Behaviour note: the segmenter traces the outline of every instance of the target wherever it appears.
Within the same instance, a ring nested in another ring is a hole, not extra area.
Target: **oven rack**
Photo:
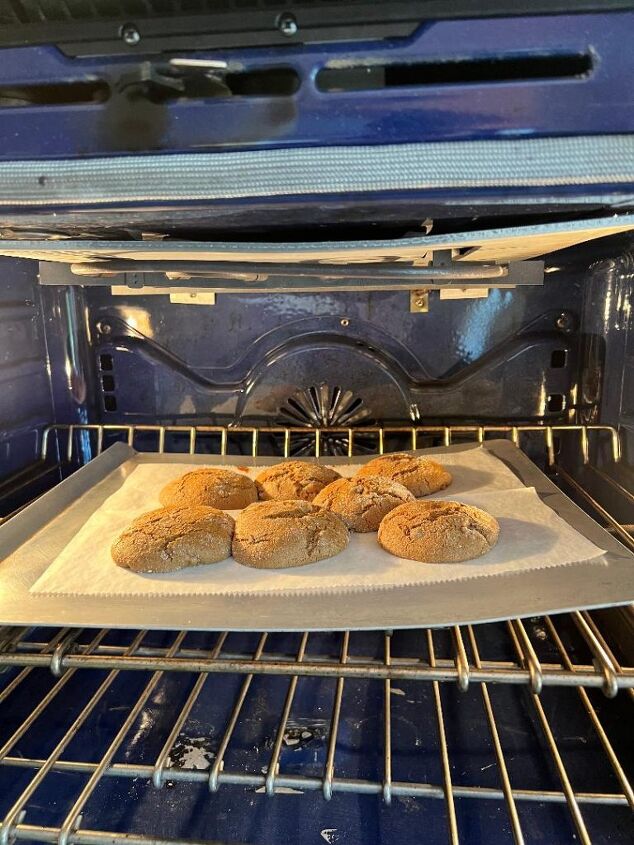
[[[0,820],[0,842],[25,840],[64,843],[172,843],[176,840],[150,834],[85,828],[90,802],[100,784],[143,779],[158,791],[166,785],[186,784],[208,796],[230,786],[268,795],[293,791],[313,794],[322,801],[344,793],[379,797],[388,805],[398,799],[443,800],[447,842],[460,842],[458,803],[465,800],[494,801],[506,807],[506,821],[517,844],[525,841],[522,818],[527,804],[543,811],[548,804],[566,807],[579,842],[597,842],[584,816],[596,806],[634,809],[634,794],[621,751],[604,725],[600,701],[586,686],[600,686],[605,696],[614,696],[622,686],[626,705],[634,700],[634,668],[620,666],[595,615],[584,612],[436,631],[285,635],[281,655],[267,650],[267,641],[283,635],[252,634],[250,654],[233,652],[228,634],[169,633],[162,647],[145,643],[159,632],[118,631],[119,643],[104,643],[113,632],[59,630],[43,641],[35,628],[5,632],[0,664],[13,670],[0,680],[0,707],[7,707],[28,685],[31,673],[45,670],[51,680],[39,700],[30,701],[26,717],[0,742],[0,770],[30,770],[29,780]],[[209,676],[217,671],[225,675],[239,674],[221,723],[214,731],[206,766],[201,769],[177,764],[174,751],[200,700],[219,686]],[[350,735],[341,736],[347,695],[362,689],[362,701],[374,690],[380,713],[376,731],[377,778],[351,777],[344,772]],[[502,689],[522,703],[535,735],[532,740],[558,784],[523,786],[504,747],[509,741],[509,725],[499,720],[497,694]],[[142,688],[117,720],[107,746],[95,760],[63,753],[109,697],[119,673],[144,668]],[[308,674],[328,678],[326,727],[319,743],[319,764],[285,770],[294,739],[290,726],[298,723],[295,709],[306,705],[307,696],[299,694]],[[556,674],[564,695],[578,697],[587,728],[578,728],[585,766],[609,767],[612,789],[576,789],[578,760],[572,772],[566,763],[570,742],[544,694]],[[398,776],[400,748],[395,756],[393,723],[400,721],[405,694],[424,728],[426,751],[436,754],[440,780],[405,780]],[[484,783],[461,782],[449,738],[458,719],[466,720],[474,707],[482,708],[488,739],[488,762],[478,770],[494,769],[497,777]],[[283,675],[284,697],[277,696],[266,726],[265,759],[250,750],[246,765],[230,764],[231,748],[247,721],[255,685],[267,674]],[[22,814],[41,782],[57,773],[83,775],[82,786],[55,827],[28,824]],[[116,759],[129,736],[160,687],[176,677],[181,686],[178,707],[168,708],[168,719],[156,719],[144,741],[154,750],[150,760]],[[48,717],[59,730],[49,755],[31,756],[15,748]],[[81,712],[65,715],[63,690],[78,672],[85,679]],[[412,669],[412,658],[403,655],[416,644],[427,655]],[[205,639],[205,650],[188,647],[185,639]],[[507,660],[490,659],[490,649],[509,652]],[[89,665],[109,672],[88,673]],[[456,710],[455,697],[466,702]],[[364,659],[357,651],[371,651]],[[211,841],[186,838],[183,842]]]
[[[439,630],[329,634],[255,634],[251,649],[235,647],[235,634],[124,632],[102,630],[5,628],[0,630],[0,711],[18,701],[33,677],[50,678],[42,696],[27,702],[26,715],[8,735],[0,735],[0,772],[30,773],[0,821],[0,842],[21,841],[172,845],[176,842],[209,843],[212,839],[152,830],[148,820],[140,831],[120,831],[108,823],[90,824],[97,791],[142,779],[161,797],[161,787],[176,785],[208,795],[235,789],[272,795],[296,790],[321,801],[352,795],[381,798],[386,806],[403,800],[430,801],[443,812],[446,841],[459,843],[462,803],[475,801],[504,806],[506,823],[516,844],[526,842],[525,814],[558,807],[567,810],[571,833],[581,843],[601,842],[593,836],[592,813],[606,807],[629,814],[634,807],[627,756],[604,721],[603,706],[631,706],[634,696],[634,668],[617,656],[608,617],[583,611],[559,615]],[[389,450],[392,437],[405,438],[411,448],[504,436],[520,447],[530,438],[541,446],[547,468],[572,487],[617,537],[632,547],[631,534],[560,464],[560,448],[565,442],[579,460],[628,500],[632,494],[591,460],[600,447],[614,466],[621,460],[619,430],[609,426],[392,426],[332,429],[85,424],[47,427],[41,440],[42,471],[61,470],[99,454],[113,436],[135,446],[150,435],[158,452],[171,451],[173,435],[186,438],[184,451],[231,454],[237,437],[247,443],[246,451],[255,457],[266,434],[279,438],[284,456],[291,455],[294,438],[308,439],[313,454],[320,456],[325,435],[340,434],[349,454],[354,454],[359,439],[374,438],[378,454]],[[416,691],[429,704],[438,778],[404,778],[398,774],[401,752],[393,754],[403,686]],[[357,688],[376,697],[379,722],[376,731],[377,776],[354,776],[345,771],[346,745],[342,740],[346,701]],[[235,693],[213,738],[208,765],[203,770],[179,764],[172,756],[198,705],[211,690],[220,690],[228,678],[236,682]],[[330,684],[324,707],[327,725],[319,750],[321,768],[288,766],[289,734],[304,684]],[[271,710],[265,766],[231,764],[231,750],[246,721],[245,712],[259,683],[281,684],[286,694]],[[476,697],[483,714],[482,730],[490,742],[490,762],[480,770],[492,769],[497,777],[461,781],[449,737],[463,716],[456,717],[454,698],[470,711]],[[508,751],[509,737],[496,700],[499,694],[511,695],[527,712],[537,754],[553,775],[549,783],[523,783]],[[76,734],[107,701],[117,678],[143,683],[96,759],[64,753]],[[600,788],[577,787],[581,769],[570,765],[568,742],[549,707],[549,695],[576,697],[587,724],[582,768],[590,770],[602,763],[609,771],[608,782]],[[182,687],[181,704],[163,719],[152,760],[117,759],[137,721],[146,716],[151,698],[168,681]],[[82,786],[54,825],[29,821],[29,802],[46,781],[63,774],[82,778]],[[48,754],[25,754],[19,743],[54,715],[64,730]],[[87,701],[75,718],[65,714],[61,690],[75,678],[87,678]],[[616,612],[631,636],[634,620],[631,607]],[[363,651],[369,637],[376,638],[373,647]]]
[[[521,619],[508,620],[506,635],[515,648],[519,660],[512,661],[488,660],[468,661],[466,643],[473,635],[473,626],[453,626],[451,630],[452,656],[431,661],[416,653],[387,658],[352,656],[347,645],[344,658],[320,655],[300,660],[267,650],[254,656],[220,649],[212,654],[196,648],[179,647],[177,651],[140,644],[131,654],[126,647],[96,643],[90,646],[77,642],[82,629],[68,629],[57,643],[43,642],[31,639],[32,628],[12,627],[0,628],[0,667],[47,668],[58,678],[67,669],[98,669],[105,670],[195,672],[206,675],[232,673],[252,675],[423,681],[455,683],[465,692],[471,683],[501,683],[528,687],[538,696],[544,687],[579,687],[599,689],[610,699],[623,689],[634,698],[634,667],[622,666],[614,655],[605,637],[587,611],[574,611],[568,614],[586,645],[593,661],[583,664],[568,661],[553,663],[541,661]],[[625,606],[622,611],[630,617],[634,627],[634,609]],[[218,642],[224,642],[229,633],[219,634]]]
[[[74,461],[82,463],[100,454],[111,438],[121,440],[136,448],[141,438],[150,438],[150,446],[145,442],[142,447],[162,453],[176,450],[194,455],[202,445],[208,453],[224,456],[235,452],[232,446],[239,442],[243,453],[258,457],[262,440],[269,435],[279,441],[281,456],[290,457],[294,441],[301,440],[303,447],[302,454],[324,455],[323,444],[326,438],[338,437],[338,444],[348,456],[356,455],[357,445],[362,440],[365,451],[380,454],[390,450],[390,440],[396,440],[399,448],[414,449],[438,445],[449,446],[457,442],[480,442],[492,438],[509,438],[519,449],[530,439],[543,454],[546,468],[584,504],[601,523],[629,549],[634,550],[633,525],[619,522],[559,460],[562,446],[571,448],[582,466],[601,482],[609,486],[615,496],[629,506],[634,505],[634,494],[591,459],[593,449],[602,448],[612,466],[621,464],[621,444],[618,428],[607,425],[493,425],[489,424],[438,426],[427,425],[361,426],[350,427],[212,426],[121,424],[53,424],[42,430],[40,445],[40,468],[12,480],[13,492],[62,470]],[[180,444],[171,444],[170,437],[182,438]]]

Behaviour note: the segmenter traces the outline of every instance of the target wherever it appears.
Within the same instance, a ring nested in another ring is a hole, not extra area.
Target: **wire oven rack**
[[[293,440],[302,440],[303,454],[324,455],[322,444],[327,437],[336,439],[339,449],[350,456],[356,453],[357,444],[363,442],[363,451],[381,454],[390,450],[390,440],[399,448],[417,449],[435,445],[449,446],[458,440],[482,442],[489,437],[508,437],[520,449],[530,438],[545,455],[545,465],[624,545],[634,551],[633,525],[619,522],[558,460],[561,447],[564,443],[578,453],[582,465],[608,486],[630,506],[634,506],[634,494],[591,460],[592,445],[605,447],[613,466],[621,463],[621,447],[618,428],[606,425],[470,425],[438,426],[420,425],[336,427],[209,426],[92,424],[55,424],[43,429],[40,448],[41,477],[48,477],[73,461],[84,462],[97,455],[114,439],[125,440],[130,446],[137,447],[141,438],[145,439],[143,448],[158,451],[184,451],[193,454],[202,448],[211,454],[227,455],[233,452],[231,444],[254,457],[260,454],[260,444],[266,436],[277,439],[282,457],[291,456]],[[29,473],[26,483],[34,483],[33,473]],[[16,478],[15,489],[21,483]]]
[[[302,792],[310,814],[318,815],[325,802],[351,796],[407,807],[411,801],[431,802],[430,819],[438,818],[439,836],[425,841],[461,842],[460,824],[467,826],[465,804],[491,805],[516,842],[551,841],[605,842],[605,818],[597,834],[597,810],[611,808],[607,827],[614,842],[624,841],[634,799],[628,768],[632,765],[632,747],[617,740],[634,695],[634,668],[621,665],[593,615],[582,613],[436,631],[431,630],[332,634],[216,634],[61,630],[44,639],[38,630],[5,632],[5,647],[0,662],[11,668],[0,687],[0,706],[5,710],[0,749],[2,841],[149,843],[206,841],[174,819],[152,828],[147,817],[148,804],[157,813],[169,787],[180,788],[185,816],[193,795],[214,813],[214,793],[275,795]],[[146,784],[144,831],[117,828],[125,813],[106,816],[111,826],[104,829],[102,803],[116,794],[131,811],[130,783]],[[72,775],[74,788],[49,822],[39,824],[36,797],[49,780]],[[537,817],[542,832],[556,829],[550,813],[568,809],[568,831],[543,840],[530,838]]]
[[[0,841],[137,844],[298,841],[298,813],[306,830],[331,843],[356,818],[350,841],[377,841],[381,829],[387,841],[465,842],[476,829],[486,842],[632,842],[634,748],[628,735],[634,691],[634,671],[601,614],[581,612],[451,629],[331,634],[249,634],[9,628],[0,633]],[[457,437],[511,436],[518,446],[528,434],[543,438],[547,465],[559,470],[557,440],[563,434],[579,443],[583,463],[590,464],[592,438],[606,438],[613,463],[620,460],[618,431],[606,426],[467,426],[344,430],[350,455],[361,432],[377,437],[377,451],[384,452],[391,435],[407,433],[412,447],[427,445],[430,436],[450,445]],[[65,459],[71,462],[83,436],[97,440],[92,452],[101,451],[111,431],[132,443],[146,431],[156,437],[159,452],[169,448],[170,433],[185,434],[192,453],[204,437],[216,438],[221,455],[230,451],[230,437],[247,436],[255,456],[264,430],[146,426],[52,426],[43,436],[42,457],[49,458],[54,434],[67,433]],[[588,504],[623,540],[631,535],[588,494]],[[290,454],[295,429],[266,429],[282,439],[284,455]],[[631,608],[619,609],[625,630],[634,628]],[[424,824],[423,839],[412,838],[411,826]],[[321,431],[313,431],[315,451],[319,455]]]

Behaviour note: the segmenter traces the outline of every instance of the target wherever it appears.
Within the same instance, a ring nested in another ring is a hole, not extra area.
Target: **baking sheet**
[[[155,596],[84,596],[80,599],[29,591],[96,511],[118,489],[138,466],[161,463],[180,467],[209,464],[210,458],[205,455],[139,453],[122,442],[115,444],[0,526],[0,624],[186,630],[260,631],[318,631],[432,627],[483,622],[584,608],[606,607],[634,602],[634,555],[558,489],[519,448],[506,439],[486,440],[481,449],[502,461],[523,485],[535,488],[542,502],[606,553],[585,563],[492,575],[485,581],[486,589],[475,589],[471,579],[378,590],[330,593],[326,601],[322,595],[296,592],[290,602],[287,594],[265,593],[236,597],[223,595]],[[448,457],[479,448],[473,444],[452,445],[442,452]],[[363,463],[367,458],[320,460],[337,466]],[[258,458],[258,467],[278,463],[277,459]],[[213,458],[227,466],[232,459]],[[418,450],[418,454],[428,454],[436,450]]]
[[[241,566],[231,559],[219,563],[170,573],[140,574],[116,567],[109,552],[113,541],[135,516],[159,505],[158,492],[168,481],[201,464],[152,463],[135,466],[118,490],[104,501],[31,588],[32,593],[72,596],[224,596],[241,597],[268,594],[293,596],[298,594],[327,595],[348,592],[366,592],[473,579],[478,580],[505,573],[521,573],[543,568],[567,566],[601,557],[603,550],[576,531],[541,501],[534,489],[524,487],[515,474],[482,447],[462,452],[437,452],[428,454],[447,465],[455,478],[451,486],[434,497],[458,500],[484,508],[499,519],[502,528],[498,545],[485,556],[459,564],[430,565],[391,556],[378,545],[376,533],[352,534],[348,548],[338,556],[303,567],[284,570],[259,570]],[[359,465],[336,465],[342,475],[354,475]],[[262,467],[239,465],[242,471],[254,478]]]

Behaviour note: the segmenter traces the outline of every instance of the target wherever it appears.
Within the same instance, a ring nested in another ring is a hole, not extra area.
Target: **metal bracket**
[[[224,293],[352,291],[412,290],[449,287],[470,288],[486,288],[543,284],[543,261],[519,261],[504,265],[451,262],[443,266],[413,266],[396,262],[389,264],[286,264],[282,263],[138,261],[107,260],[94,263],[67,264],[59,262],[41,261],[39,279],[42,285],[123,286],[131,288],[195,288]]]
[[[473,287],[469,288],[453,286],[439,289],[439,300],[455,300],[472,299],[487,298],[489,294],[489,287],[483,287],[479,288]]]
[[[417,290],[419,289],[410,291],[410,313],[428,313],[429,309],[429,291],[425,290]]]
[[[231,93],[224,81],[224,76],[228,71],[228,65],[225,61],[181,58],[172,58],[169,62],[156,63],[145,61],[131,71],[124,74],[117,80],[115,88],[117,93],[124,96],[130,100],[146,98],[157,100],[173,98],[186,93],[187,80],[193,80],[205,85],[205,96],[226,96]]]
[[[127,287],[134,289],[143,288],[145,283],[144,274],[134,271],[125,274],[125,283]]]
[[[160,287],[143,287],[135,288],[119,285],[112,285],[111,290],[112,296],[129,296],[133,295],[150,296],[169,296],[170,302],[177,304],[200,305],[216,305],[216,296],[215,292],[204,288]]]
[[[170,292],[170,302],[174,304],[199,305],[216,305],[216,294],[212,291],[206,291],[194,290],[196,291],[174,292]]]
[[[489,292],[489,287],[458,287],[454,285],[449,285],[438,288],[439,301],[452,300],[467,300],[488,298]],[[427,289],[418,289],[410,291],[410,313],[429,313],[429,295],[430,291]],[[510,285],[506,287],[514,287]]]

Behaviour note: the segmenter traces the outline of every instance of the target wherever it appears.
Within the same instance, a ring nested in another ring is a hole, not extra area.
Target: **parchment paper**
[[[429,454],[446,465],[454,475],[453,485],[434,498],[456,499],[486,509],[500,521],[501,533],[497,547],[481,558],[459,564],[425,564],[394,557],[379,547],[375,533],[352,534],[348,549],[332,558],[302,567],[284,570],[260,570],[241,566],[231,559],[219,563],[166,574],[138,574],[116,567],[110,556],[110,545],[135,516],[160,505],[157,492],[170,480],[202,464],[153,463],[137,465],[121,487],[94,512],[79,532],[29,590],[34,593],[76,596],[248,595],[272,593],[293,595],[375,590],[446,581],[486,578],[491,575],[587,562],[603,552],[580,534],[540,500],[533,488],[525,488],[512,471],[482,448],[463,452]],[[359,464],[336,466],[341,475],[354,475]],[[244,472],[253,478],[262,468],[238,464]]]

